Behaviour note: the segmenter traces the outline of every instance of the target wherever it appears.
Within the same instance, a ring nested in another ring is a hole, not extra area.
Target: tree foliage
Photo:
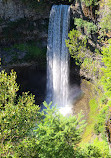
[[[58,158],[85,158],[92,157],[96,158],[99,157],[110,158],[109,153],[109,149],[106,142],[104,141],[98,142],[100,141],[96,140],[92,143],[84,145],[78,147],[78,143],[80,142],[81,138],[81,133],[83,132],[84,126],[85,126],[84,121],[81,120],[81,114],[79,114],[77,118],[76,116],[65,117],[61,115],[56,107],[50,108],[51,103],[48,106],[46,102],[45,102],[43,103],[46,109],[43,110],[42,115],[44,119],[40,121],[38,125],[34,131],[35,131],[35,136],[31,138],[25,139],[16,147],[16,157],[22,157],[26,158],[27,156],[30,158],[36,158],[34,157],[43,158],[47,158],[51,157]]]
[[[111,39],[109,40],[108,41],[108,45],[103,47],[102,50],[103,57],[102,60],[104,63],[105,67],[102,68],[103,74],[104,74],[102,78],[102,84],[104,88],[105,93],[108,98],[111,96]]]
[[[81,120],[82,116],[81,114],[78,114],[78,117],[74,116],[66,117],[62,116],[56,107],[49,107],[51,106],[51,102],[49,105],[45,102],[44,103],[45,109],[41,112],[42,114],[42,118],[40,122],[38,122],[38,123],[34,130],[34,134],[33,137],[26,138],[22,141],[20,143],[16,148],[16,157],[26,157],[28,156],[30,158],[32,157],[45,158],[53,157],[58,158],[58,157],[63,158],[72,158],[78,153],[76,149],[78,143],[80,142],[81,138],[81,133],[82,133],[85,126],[84,120]],[[74,149],[75,147],[75,151]]]
[[[86,3],[84,4],[87,6],[93,6],[97,5],[99,0],[81,0]]]
[[[74,24],[77,25],[77,29],[85,28],[83,29],[86,30],[88,36],[89,35],[95,33],[97,31],[97,27],[93,22],[89,22],[86,20],[81,19],[83,18],[75,18],[74,20]]]
[[[83,58],[84,60],[86,49],[86,45],[87,41],[86,37],[83,37],[80,31],[76,30],[73,29],[68,35],[68,40],[66,40],[66,45],[69,49],[69,50],[71,57],[75,58],[77,61],[82,62]]]
[[[22,96],[17,97],[17,92],[19,89],[16,82],[16,73],[12,71],[11,72],[9,76],[5,71],[1,71],[0,74],[0,152],[2,155],[8,153],[10,153],[10,150],[8,149],[12,148],[15,143],[14,142],[18,141],[28,135],[31,129],[35,126],[35,122],[39,119],[39,114],[38,112],[39,108],[36,104],[35,106],[34,96],[33,95],[28,93],[28,92],[22,94]]]
[[[81,158],[89,158],[87,157],[92,158],[110,158],[109,152],[109,148],[106,141],[101,140],[100,142],[98,138],[95,138],[93,142],[84,144],[83,146],[82,144],[82,152],[83,154]]]
[[[0,149],[1,157],[6,156],[25,157],[46,157],[44,158],[51,157],[69,157],[73,157],[74,153],[74,148],[81,139],[81,134],[85,125],[83,120],[82,122],[80,113],[77,118],[75,116],[65,117],[61,115],[55,107],[51,109],[49,104],[48,106],[46,102],[43,103],[46,108],[43,112],[39,113],[39,108],[34,102],[34,95],[27,93],[22,93],[22,96],[17,96],[17,91],[18,93],[19,88],[16,82],[16,73],[12,71],[9,76],[5,71],[1,71],[0,74],[0,130]],[[34,131],[33,133],[33,129],[35,129]],[[36,130],[35,128],[36,125]]]
[[[81,121],[82,116],[79,114],[77,118],[75,116],[65,117],[61,115],[55,107],[54,107],[51,109],[49,104],[48,106],[46,102],[44,102],[44,106],[47,108],[43,110],[44,120],[42,121],[38,124],[38,128],[36,130],[37,136],[36,134],[37,141],[37,145],[39,156],[41,158],[55,157],[66,158],[73,158],[74,154],[74,148],[80,140],[81,138],[81,134],[83,131],[84,125],[85,127],[84,121]]]
[[[101,16],[101,20],[99,24],[101,28],[101,33],[105,35],[109,32],[111,32],[111,17],[110,19],[111,15],[111,1],[110,0],[106,0],[106,1],[101,0],[100,3],[100,5],[101,9],[99,13]]]
[[[105,44],[104,47],[100,48],[99,52],[95,50],[96,51],[91,52],[91,48],[89,52],[89,50],[88,43],[86,42],[80,41],[84,36],[76,32],[80,32],[77,30],[83,30],[80,28],[86,29],[87,35],[88,35],[87,40],[91,39],[91,36],[92,32],[96,32],[97,30],[97,25],[93,25],[93,23],[91,24],[80,18],[76,18],[75,21],[76,29],[79,29],[74,31],[70,31],[69,35],[69,39],[66,41],[66,45],[69,49],[69,53],[70,53],[72,57],[79,61],[80,67],[87,77],[88,72],[90,74],[89,75],[96,87],[95,95],[102,94],[102,97],[101,95],[97,97],[98,103],[98,115],[95,126],[94,126],[96,134],[100,136],[101,140],[105,142],[107,147],[108,147],[108,143],[106,139],[106,132],[105,134],[106,128],[106,124],[105,126],[106,121],[110,118],[111,114],[110,111],[108,114],[109,106],[111,107],[111,56],[111,39],[105,42],[100,40],[96,41],[97,42],[102,45]],[[104,33],[104,36],[108,36],[109,39],[111,36],[111,29],[110,24],[111,26],[110,17],[110,10],[108,10],[110,7],[111,2],[108,0],[109,1],[104,1],[106,2],[105,7],[108,7],[108,9],[105,8],[105,13],[101,20],[100,24],[101,28],[99,28],[98,32],[100,33]],[[101,151],[100,150],[97,146],[97,144],[101,142],[97,139],[96,145],[94,144],[89,145],[86,149],[86,151],[82,150],[84,154],[81,156],[84,157],[83,155],[88,155],[85,157],[110,157],[108,153],[109,152],[107,149],[107,154],[105,150]],[[105,101],[106,99],[106,102],[103,101],[103,97]],[[103,34],[100,35],[103,36]],[[91,117],[96,117],[94,116],[93,116]],[[89,29],[88,27],[89,24]],[[96,44],[95,47],[96,49]],[[101,99],[101,104],[100,102]],[[92,107],[94,106],[93,104]]]
[[[34,104],[34,96],[28,93],[23,93],[22,96],[17,97],[16,93],[19,89],[16,83],[16,73],[12,71],[9,76],[4,70],[0,74],[0,86],[1,84],[0,91],[0,129],[0,140],[1,146],[0,150],[1,154],[1,157],[8,157],[8,156],[12,157],[37,158],[35,157],[42,158],[47,158],[52,157],[59,158],[57,157],[64,158],[87,158],[89,155],[95,157],[99,156],[101,157],[103,153],[97,146],[89,145],[86,149],[78,148],[78,144],[81,139],[81,135],[85,126],[85,123],[80,113],[78,116],[73,116],[65,117],[59,113],[58,109],[55,107],[50,108],[51,104],[47,105],[46,101],[44,104],[45,108],[40,114],[38,111],[39,107]]]

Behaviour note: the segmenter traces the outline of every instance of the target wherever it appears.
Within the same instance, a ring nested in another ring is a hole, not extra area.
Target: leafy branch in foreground
[[[44,106],[47,108],[43,110],[44,120],[42,121],[38,124],[38,128],[36,130],[37,136],[36,134],[37,142],[38,154],[40,158],[47,157],[52,157],[71,158],[74,156],[75,150],[74,152],[74,147],[76,147],[78,142],[81,140],[81,133],[82,133],[85,126],[84,120],[81,120],[82,116],[81,114],[78,114],[78,117],[74,116],[65,117],[60,114],[56,107],[52,107],[52,109],[50,108],[51,104],[49,105],[48,106],[46,102],[44,102]]]
[[[39,116],[38,109],[39,111],[39,106],[35,105],[34,97],[33,95],[28,93],[28,92],[22,94],[22,96],[19,96],[17,99],[17,92],[19,89],[16,82],[16,73],[12,71],[11,72],[9,76],[5,71],[1,71],[0,74],[0,150],[1,156],[5,154],[5,155],[10,154],[11,150],[15,145],[15,141],[17,143],[29,134],[30,130],[35,126],[35,124],[39,118]]]
[[[37,155],[38,158],[47,158],[51,157],[58,158],[74,158],[77,153],[77,144],[80,142],[81,138],[81,133],[82,133],[85,126],[84,120],[80,120],[82,119],[82,115],[80,114],[79,113],[77,117],[75,116],[65,117],[62,115],[60,113],[57,108],[53,106],[51,109],[51,102],[49,105],[45,102],[43,103],[46,109],[45,108],[42,112],[43,119],[38,124],[35,130],[35,137],[27,140],[26,138],[19,146],[18,145],[16,152],[17,150],[18,155],[16,156],[20,157],[22,156],[27,157],[27,156],[29,152],[29,157],[33,157]],[[31,147],[32,146],[28,144],[33,144],[33,146]],[[32,154],[31,156],[30,154],[31,152]]]
[[[53,158],[51,157],[58,158],[82,158],[95,157],[93,158],[102,157],[106,158],[104,157],[110,158],[107,144],[104,144],[105,149],[101,149],[101,145],[102,147],[104,142],[98,142],[98,139],[95,143],[91,143],[86,145],[85,144],[81,146],[78,145],[81,139],[81,135],[85,126],[84,120],[81,120],[82,117],[80,113],[76,116],[65,117],[59,113],[58,109],[55,107],[50,108],[51,104],[51,102],[48,106],[46,102],[43,103],[46,109],[43,110],[42,115],[45,119],[41,120],[35,130],[35,134],[34,138],[24,139],[16,149],[17,153],[16,157],[21,157],[28,158],[26,157],[33,158],[37,157],[40,158]]]

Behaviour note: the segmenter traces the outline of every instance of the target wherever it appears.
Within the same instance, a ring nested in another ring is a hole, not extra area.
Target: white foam
[[[60,107],[59,109],[60,113],[64,116],[72,115],[72,107],[70,106],[66,106],[64,107]]]

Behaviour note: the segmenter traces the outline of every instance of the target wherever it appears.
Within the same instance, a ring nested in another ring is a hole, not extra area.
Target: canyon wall
[[[34,9],[27,4],[20,2],[22,1],[16,0],[10,0],[4,1],[6,0],[0,0],[0,44],[2,45],[6,45],[12,43],[19,42],[23,42],[32,40],[39,41],[41,40],[43,45],[45,45],[46,47],[47,38],[48,22],[51,5],[42,5],[35,8],[37,9]]]

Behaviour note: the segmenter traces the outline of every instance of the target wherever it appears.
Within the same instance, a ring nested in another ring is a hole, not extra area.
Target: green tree
[[[80,0],[84,2],[87,7],[89,6],[93,6],[97,5],[99,0]]]
[[[9,76],[4,70],[0,74],[0,131],[0,149],[1,157],[6,157],[6,158],[10,157],[23,158],[50,158],[48,157],[61,158],[87,158],[89,155],[94,157],[101,156],[101,151],[97,147],[90,145],[87,149],[78,148],[78,144],[81,139],[81,135],[85,126],[85,122],[82,118],[82,115],[65,117],[61,115],[57,108],[55,107],[50,108],[51,104],[47,105],[46,101],[43,103],[46,109],[45,109],[40,113],[39,111],[38,113],[39,107],[34,104],[34,96],[28,93],[23,93],[22,96],[17,97],[17,92],[19,88],[18,87],[16,81],[16,73],[12,71]]]
[[[93,33],[97,32],[97,27],[93,22],[89,22],[86,20],[81,19],[83,18],[74,18],[74,23],[77,27],[78,31],[79,30],[82,28],[84,28],[85,32],[86,32],[87,38],[90,38],[88,36],[91,34],[95,34]]]
[[[56,108],[57,107],[52,107],[52,110],[50,107],[51,104],[49,105],[48,106],[46,102],[44,102],[44,106],[47,108],[43,110],[43,113],[44,119],[38,124],[38,128],[35,130],[37,134],[36,133],[38,154],[40,158],[47,158],[51,157],[60,158],[73,158],[75,153],[74,148],[78,143],[81,139],[81,134],[85,125],[84,122],[84,120],[81,120],[82,117],[80,113],[77,118],[74,116],[65,117],[60,114]]]
[[[106,1],[102,0],[99,2],[99,4],[101,9],[99,13],[101,15],[101,19],[99,24],[101,29],[100,32],[100,36],[104,35],[102,34],[106,35],[107,34],[111,34],[111,17],[110,19],[111,15],[111,1],[109,0],[104,0]]]
[[[105,66],[102,68],[103,73],[102,82],[103,87],[106,95],[109,99],[110,101],[111,97],[111,39],[109,40],[108,41],[108,45],[103,47],[102,50],[103,57],[102,60]]]
[[[22,94],[22,96],[17,97],[17,92],[19,89],[16,82],[16,73],[12,71],[11,72],[9,76],[5,71],[1,71],[0,74],[0,150],[1,156],[5,154],[9,154],[9,156],[11,152],[11,148],[17,144],[15,143],[19,143],[19,140],[21,140],[28,135],[30,131],[35,125],[35,124],[39,118],[39,114],[38,109],[39,111],[39,106],[35,105],[34,97],[33,95],[28,93],[28,92]]]
[[[109,148],[107,142],[103,141],[104,140],[99,141],[98,138],[94,138],[96,139],[91,143],[90,143],[83,145],[81,149],[82,151],[81,150],[82,156],[80,157],[77,158],[110,158],[109,152]]]
[[[75,30],[73,29],[68,35],[68,40],[66,40],[66,45],[69,49],[69,54],[70,52],[71,57],[75,58],[78,62],[82,62],[83,60],[86,56],[85,52],[86,53],[87,53],[86,46],[87,41],[86,37],[82,36],[81,32],[77,30]]]
[[[80,142],[81,138],[81,134],[83,131],[85,125],[84,120],[81,120],[82,116],[83,115],[79,114],[78,117],[74,116],[65,117],[62,115],[60,113],[56,107],[54,107],[50,108],[51,104],[51,102],[48,106],[46,102],[43,103],[46,109],[43,110],[42,114],[43,118],[39,123],[35,130],[35,138],[26,140],[26,138],[17,148],[17,156],[19,157],[24,156],[22,157],[27,157],[28,154],[30,158],[32,157],[45,158],[67,158],[71,157],[70,158],[76,157],[74,156],[78,154],[76,147],[77,149],[77,144]],[[31,146],[32,143],[32,148]]]

